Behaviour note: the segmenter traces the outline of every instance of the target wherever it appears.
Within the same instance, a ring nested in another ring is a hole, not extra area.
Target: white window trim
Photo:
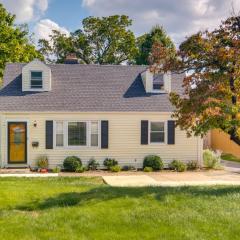
[[[148,144],[151,145],[166,145],[167,143],[167,131],[168,133],[167,125],[167,121],[155,120],[153,121],[148,121]],[[159,122],[163,122],[164,124],[164,142],[151,142],[151,123],[156,123]]]
[[[157,90],[152,88],[152,91],[150,92],[155,93],[167,93],[166,90]]]
[[[37,92],[45,90],[44,89],[44,84],[43,75],[43,71],[41,70],[30,70],[29,73],[29,81],[30,81],[29,85],[29,89],[32,91],[36,91]],[[42,87],[40,88],[32,88],[32,84],[31,83],[32,79],[31,78],[31,73],[33,72],[42,72]]]
[[[100,126],[101,121],[99,120],[54,120],[53,129],[53,139],[54,149],[71,149],[75,150],[84,148],[99,149],[101,145],[101,130]],[[69,122],[85,122],[86,124],[87,129],[86,138],[86,145],[73,146],[69,145],[68,144],[68,126]],[[56,146],[56,122],[63,122],[63,138],[64,146]],[[91,122],[98,122],[98,146],[91,146]]]

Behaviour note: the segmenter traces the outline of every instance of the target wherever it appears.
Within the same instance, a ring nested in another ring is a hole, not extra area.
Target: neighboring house
[[[240,149],[239,144],[237,141],[231,140],[231,136],[220,130],[216,129],[213,130],[212,129],[208,135],[209,142],[208,140],[208,147],[213,149],[216,150],[220,150],[225,153],[230,153],[237,157],[240,157]]]
[[[169,91],[181,92],[183,75],[167,74],[153,76],[145,66],[133,66],[64,64],[46,65],[37,59],[27,64],[7,64],[4,75],[4,84],[0,92],[0,135],[1,167],[35,165],[39,155],[47,155],[50,167],[61,164],[66,157],[74,155],[79,156],[85,164],[92,156],[101,163],[106,157],[115,158],[122,165],[133,165],[140,168],[146,155],[157,154],[167,163],[175,158],[184,161],[196,160],[201,161],[202,155],[202,139],[197,137],[187,138],[185,132],[174,126],[175,122],[170,118],[174,109],[169,100]]]

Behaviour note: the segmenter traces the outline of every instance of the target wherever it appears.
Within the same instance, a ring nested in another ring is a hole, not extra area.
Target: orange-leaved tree
[[[176,109],[173,115],[177,119],[177,123],[182,129],[186,130],[189,136],[194,135],[205,135],[210,129],[218,128],[231,135],[232,139],[240,143],[240,54],[240,16],[233,16],[222,22],[220,26],[212,32],[208,30],[194,34],[188,38],[179,46],[179,49],[175,55],[167,48],[158,43],[153,46],[150,58],[151,64],[151,70],[155,72],[165,72],[170,71],[180,73],[186,73],[183,83],[184,92],[182,95],[175,93],[170,93],[170,100]]]

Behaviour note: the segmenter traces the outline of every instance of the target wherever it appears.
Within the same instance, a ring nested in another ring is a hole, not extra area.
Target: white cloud
[[[69,31],[65,28],[60,26],[56,23],[53,21],[49,19],[42,19],[36,24],[34,28],[36,42],[39,39],[43,39],[50,40],[49,34],[50,36],[52,32],[52,30],[56,30],[61,32],[62,33],[66,34],[67,36],[69,35]]]
[[[156,24],[162,25],[166,29],[168,33],[175,41],[178,45],[184,38],[184,37],[200,30],[203,30],[207,28],[211,29],[218,26],[221,21],[231,14],[232,3],[237,13],[240,9],[240,0],[179,0],[140,0],[136,1],[122,0],[83,0],[82,5],[85,8],[94,16],[105,16],[117,14],[126,14],[133,20],[133,24],[132,28],[136,34],[142,34],[149,31]]]
[[[10,12],[16,15],[16,22],[19,23],[24,23],[29,22],[33,20],[36,20],[44,14],[48,7],[48,0],[0,0],[0,3],[3,3],[4,7]]]

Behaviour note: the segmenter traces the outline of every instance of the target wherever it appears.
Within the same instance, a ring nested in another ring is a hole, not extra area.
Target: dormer
[[[145,88],[146,93],[170,93],[171,91],[171,74],[170,72],[166,73],[163,74],[163,73],[154,74],[148,69],[141,74],[143,84]]]
[[[22,91],[35,91],[39,92],[44,91],[51,91],[51,69],[44,63],[37,59],[34,59],[33,61],[25,65],[22,69]]]

